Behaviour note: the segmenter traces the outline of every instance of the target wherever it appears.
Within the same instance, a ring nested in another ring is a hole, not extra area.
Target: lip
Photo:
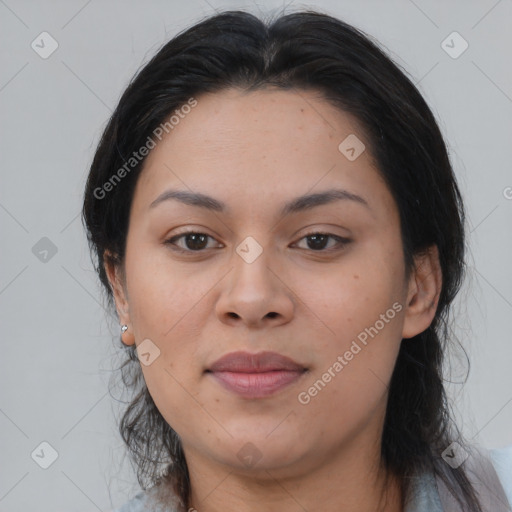
[[[308,369],[286,356],[273,352],[262,352],[254,354],[240,351],[230,353],[220,358],[207,369],[206,373],[210,375],[226,389],[234,393],[247,398],[262,398],[273,394],[297,381]]]
[[[269,351],[252,354],[248,352],[240,351],[229,353],[219,359],[212,364],[208,371],[215,372],[258,373],[281,370],[298,371],[303,371],[305,367],[291,359],[278,353]]]

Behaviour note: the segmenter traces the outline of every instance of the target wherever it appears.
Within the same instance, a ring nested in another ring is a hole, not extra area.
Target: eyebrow
[[[365,199],[358,195],[343,189],[331,189],[326,191],[310,194],[302,195],[286,203],[282,208],[280,214],[282,217],[319,206],[329,204],[341,200],[346,200],[358,203],[370,209],[370,207]],[[226,204],[212,197],[201,193],[170,189],[162,193],[151,203],[149,208],[153,208],[165,201],[172,200],[176,200],[184,204],[195,206],[222,213],[225,213],[228,209]]]

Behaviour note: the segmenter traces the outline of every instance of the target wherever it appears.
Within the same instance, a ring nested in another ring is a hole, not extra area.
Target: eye
[[[304,236],[301,240],[307,240],[308,247],[304,249],[309,249],[315,252],[329,252],[335,250],[342,249],[346,245],[352,241],[349,239],[328,233],[314,232],[308,234]],[[325,249],[328,244],[329,239],[335,241],[334,245],[331,245],[326,251]]]
[[[206,248],[210,248],[212,247],[207,247],[208,243],[208,239],[214,240],[214,238],[204,233],[197,232],[191,231],[187,231],[171,238],[165,241],[165,243],[176,246],[176,250],[186,252],[200,252]],[[177,244],[176,242],[180,240],[183,239],[184,247]]]
[[[174,246],[173,249],[182,252],[203,252],[204,249],[213,248],[208,245],[208,239],[216,240],[208,234],[192,231],[188,231],[183,233],[176,235],[165,241],[165,243]],[[316,252],[328,252],[342,249],[346,245],[352,240],[328,233],[312,232],[301,238],[300,241],[307,240],[307,247],[301,249],[310,250]],[[329,247],[328,241],[336,242]],[[183,245],[178,244],[181,240]]]

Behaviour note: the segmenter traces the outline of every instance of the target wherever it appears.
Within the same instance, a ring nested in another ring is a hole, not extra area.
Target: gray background
[[[0,77],[1,155],[0,220],[2,243],[0,270],[0,304],[2,340],[0,414],[0,511],[105,511],[126,501],[139,489],[116,430],[120,404],[108,393],[108,380],[116,363],[114,339],[118,337],[118,326],[106,317],[98,283],[91,264],[79,214],[86,173],[103,127],[132,74],[171,36],[217,9],[240,8],[256,13],[284,7],[280,2],[162,1],[30,1],[0,0],[1,73]],[[379,40],[415,80],[440,122],[468,208],[470,249],[468,279],[457,301],[455,333],[471,358],[471,373],[463,387],[465,361],[461,350],[452,352],[449,393],[464,434],[469,440],[491,448],[512,444],[512,342],[510,334],[512,311],[512,198],[512,135],[511,0],[451,1],[334,1],[288,2],[287,13],[303,7],[316,7],[354,24]],[[42,59],[30,45],[42,31],[48,31],[60,46],[48,59]],[[45,440],[58,452],[58,459],[47,469],[42,469],[30,455]],[[470,44],[459,58],[450,57],[440,44],[455,30]],[[43,236],[51,240],[58,252],[42,256]],[[121,391],[115,388],[111,393],[119,399]]]

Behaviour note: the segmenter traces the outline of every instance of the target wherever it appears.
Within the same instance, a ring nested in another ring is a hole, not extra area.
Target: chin
[[[236,436],[228,441],[227,446],[221,446],[217,444],[210,449],[216,452],[213,456],[237,472],[256,475],[260,472],[265,472],[261,475],[268,477],[267,471],[278,470],[298,462],[306,456],[306,454],[297,452],[299,448],[304,448],[299,439],[294,439],[283,431],[283,436],[277,435],[271,439],[274,433],[270,436],[258,434],[248,435],[246,431],[244,436],[237,438]]]

